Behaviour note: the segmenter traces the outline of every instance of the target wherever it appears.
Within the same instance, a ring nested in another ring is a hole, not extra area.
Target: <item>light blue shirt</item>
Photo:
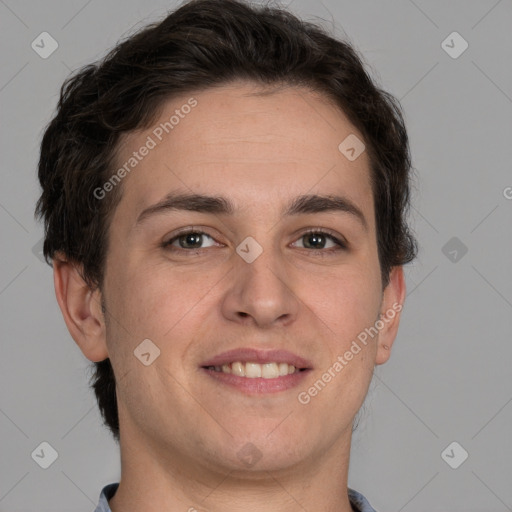
[[[363,495],[356,491],[349,488],[348,493],[350,503],[355,512],[377,512],[369,503]],[[101,493],[98,506],[95,510],[95,512],[112,512],[107,501],[114,496],[119,484],[115,483],[105,486]]]

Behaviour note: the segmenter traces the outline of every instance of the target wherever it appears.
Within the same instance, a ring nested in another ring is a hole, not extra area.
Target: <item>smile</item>
[[[272,379],[285,376],[291,374],[300,372],[301,370],[290,364],[273,362],[261,364],[254,362],[243,362],[238,361],[230,363],[224,364],[220,366],[211,366],[205,367],[209,370],[212,370],[216,372],[236,375],[239,377]]]

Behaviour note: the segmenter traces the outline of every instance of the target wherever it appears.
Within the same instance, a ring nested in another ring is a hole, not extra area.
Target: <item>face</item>
[[[123,196],[111,220],[103,296],[107,308],[105,345],[116,375],[122,437],[142,440],[160,457],[223,470],[275,470],[298,467],[349,443],[353,418],[364,400],[375,364],[386,360],[381,344],[389,326],[352,349],[353,358],[344,357],[365,330],[373,325],[397,297],[393,282],[382,292],[376,240],[375,216],[366,151],[351,162],[337,147],[350,133],[363,138],[342,113],[319,96],[304,89],[290,88],[259,96],[257,85],[239,82],[167,102],[153,127],[129,135],[119,151],[119,168],[138,152],[137,163],[122,180]],[[178,110],[179,121],[167,133],[161,126]],[[183,195],[208,196],[181,200]]]

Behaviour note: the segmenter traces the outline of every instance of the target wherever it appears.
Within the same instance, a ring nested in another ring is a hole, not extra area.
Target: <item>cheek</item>
[[[164,262],[145,267],[141,264],[136,271],[126,266],[124,270],[113,273],[109,289],[113,306],[112,313],[118,321],[112,326],[123,339],[123,346],[127,346],[132,352],[136,345],[146,338],[153,340],[158,346],[166,346],[169,339],[177,340],[178,334],[185,330],[183,341],[191,336],[191,322],[199,326],[207,313],[206,308],[211,308],[215,295],[215,286],[221,287],[220,276],[213,272],[191,272],[189,268],[182,271],[171,269],[168,262]],[[173,342],[174,351],[180,350],[180,344]],[[128,333],[131,341],[128,345],[125,340]]]
[[[347,411],[355,411],[359,409],[367,393],[372,377],[375,364],[376,350],[376,337],[369,337],[366,333],[370,327],[374,325],[378,317],[380,302],[380,287],[368,280],[341,278],[336,282],[331,282],[329,292],[318,293],[309,304],[316,315],[322,320],[318,325],[325,333],[324,341],[326,349],[326,354],[316,378],[328,383],[322,393],[322,399],[318,401],[318,407],[328,404],[334,417],[339,414],[341,422]]]
[[[304,291],[301,295],[308,306],[325,325],[330,337],[335,337],[338,343],[348,343],[358,335],[360,331],[373,324],[377,320],[381,298],[381,292],[380,281],[368,272],[352,270],[309,282],[303,282]]]

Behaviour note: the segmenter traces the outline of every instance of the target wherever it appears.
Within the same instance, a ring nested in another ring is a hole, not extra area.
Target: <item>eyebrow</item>
[[[234,215],[236,211],[235,205],[227,198],[220,196],[210,196],[199,194],[179,194],[171,192],[159,202],[142,211],[134,224],[138,225],[149,218],[170,211],[180,210],[215,214]],[[351,201],[345,197],[337,195],[325,195],[310,194],[299,196],[293,199],[284,210],[282,216],[288,216],[329,212],[343,212],[351,215],[359,221],[364,229],[368,231],[368,225],[365,217],[361,210]]]

